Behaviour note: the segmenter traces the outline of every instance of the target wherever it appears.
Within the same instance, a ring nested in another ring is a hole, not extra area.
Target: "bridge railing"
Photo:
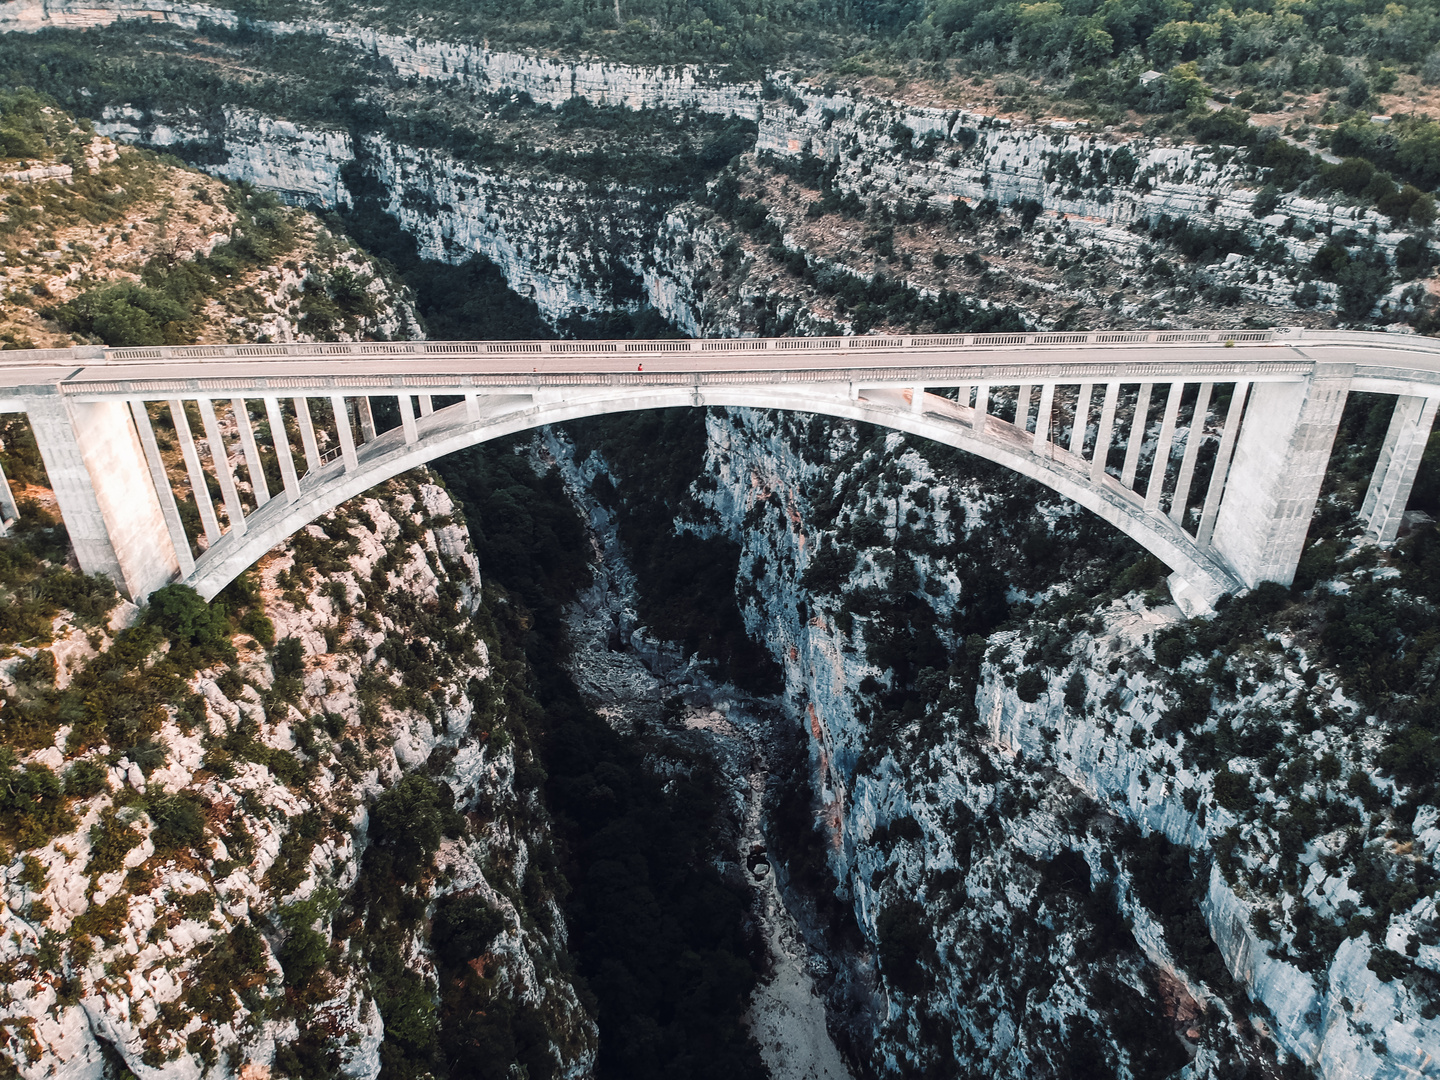
[[[1230,343],[1261,344],[1275,340],[1276,330],[1241,331],[1165,331],[961,334],[943,335],[708,339],[682,340],[421,342],[234,345],[211,345],[105,349],[102,361],[119,363],[173,359],[218,360],[306,357],[427,356],[521,356],[630,354],[728,353],[872,351],[878,349],[948,349],[1100,344],[1107,345]]]
[[[878,336],[586,341],[441,341],[240,344],[126,347],[80,346],[70,349],[20,350],[0,353],[0,367],[20,367],[75,362],[90,365],[149,363],[174,361],[199,362],[304,358],[362,359],[368,357],[484,356],[524,358],[548,356],[706,354],[738,354],[815,352],[830,355],[862,351],[873,356],[876,350],[949,350],[1091,345],[1117,346],[1226,344],[1253,345],[1290,340],[1298,331],[1277,330],[1181,330],[1050,332]]]
[[[182,361],[193,363],[320,358],[333,359],[455,357],[512,357],[518,360],[548,356],[661,355],[684,354],[773,354],[818,353],[830,356],[862,352],[871,356],[890,350],[1016,349],[1091,345],[1110,347],[1299,344],[1348,344],[1423,352],[1440,352],[1440,339],[1385,333],[1276,328],[1248,330],[1165,329],[1128,331],[1032,332],[880,336],[584,341],[455,341],[286,343],[124,347],[80,346],[69,349],[18,350],[0,353],[0,368],[77,363],[94,366]]]

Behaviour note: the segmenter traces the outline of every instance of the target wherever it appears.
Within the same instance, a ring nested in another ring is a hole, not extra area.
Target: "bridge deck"
[[[255,389],[295,390],[335,388],[464,387],[638,383],[701,384],[724,382],[926,382],[1080,381],[1243,378],[1252,381],[1305,379],[1318,363],[1354,365],[1357,378],[1375,380],[1379,390],[1399,381],[1440,390],[1440,341],[1413,336],[1280,330],[1272,331],[1174,331],[840,338],[806,338],[591,342],[425,342],[193,346],[117,349],[90,347],[0,354],[0,395],[15,396],[42,386],[58,386],[65,395],[100,396]]]

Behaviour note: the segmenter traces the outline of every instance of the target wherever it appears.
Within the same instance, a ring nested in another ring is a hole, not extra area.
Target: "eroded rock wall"
[[[276,36],[310,35],[351,47],[356,57],[383,64],[396,80],[481,93],[525,93],[542,105],[557,106],[576,98],[635,109],[692,110],[756,120],[760,159],[794,166],[813,156],[828,164],[834,190],[907,214],[948,213],[955,200],[1003,208],[1034,199],[1039,227],[1012,236],[1001,227],[975,249],[1005,258],[1016,286],[1115,309],[1117,315],[1154,322],[1184,311],[1202,287],[1224,289],[1221,302],[1290,308],[1298,289],[1313,284],[1303,301],[1315,312],[1333,311],[1342,299],[1336,285],[1309,272],[1315,254],[1333,235],[1349,245],[1372,246],[1391,260],[1410,232],[1361,202],[1275,191],[1268,214],[1254,211],[1265,177],[1241,150],[1089,130],[1070,121],[1022,124],[964,110],[930,108],[808,85],[778,71],[751,82],[734,81],[723,70],[684,66],[649,68],[494,51],[481,44],[420,38],[325,22],[247,22]],[[458,262],[479,251],[499,264],[514,289],[535,298],[548,318],[615,305],[615,270],[643,278],[643,300],[689,331],[743,328],[747,303],[804,291],[777,273],[721,303],[701,278],[736,233],[704,208],[677,204],[659,208],[647,189],[597,185],[559,175],[478,170],[444,153],[290,118],[225,108],[222,118],[196,113],[153,115],[112,107],[100,121],[101,131],[159,147],[205,146],[215,173],[276,189],[295,201],[330,206],[350,200],[340,170],[356,159],[389,193],[386,209],[420,240],[426,256]],[[24,33],[48,26],[79,28],[139,17],[184,27],[240,24],[228,9],[180,4],[33,5],[16,1],[0,7],[0,27]],[[839,236],[819,238],[777,213],[787,247],[807,252],[813,268],[831,264],[867,280],[878,270]],[[1165,255],[1167,244],[1148,233],[1165,216],[1215,238],[1225,250],[1191,267]],[[1105,275],[1028,273],[1024,263],[1053,266],[1057,255],[1071,266],[1075,256],[1102,257],[1113,269]],[[1395,318],[1423,301],[1403,280],[1374,300],[1373,315]],[[923,292],[938,288],[929,276],[907,274]],[[1226,232],[1242,233],[1247,243],[1231,251]],[[671,237],[694,238],[704,260]],[[803,327],[805,303],[789,305]],[[1070,248],[1052,249],[1056,235]]]
[[[293,652],[283,671],[252,639],[238,634],[239,660],[200,671],[170,706],[141,763],[101,745],[77,755],[60,727],[51,746],[26,756],[34,766],[70,775],[94,765],[103,770],[98,792],[75,802],[76,828],[14,858],[1,872],[7,1054],[23,1077],[98,1078],[109,1074],[104,1054],[113,1052],[137,1077],[251,1077],[287,1071],[286,1051],[299,1042],[321,1057],[306,1062],[358,1080],[378,1077],[387,1018],[412,1042],[437,1020],[436,965],[422,923],[402,923],[403,957],[420,995],[405,1002],[373,971],[370,935],[382,933],[381,919],[357,895],[375,800],[407,774],[426,775],[452,793],[465,826],[440,842],[433,869],[415,880],[412,902],[431,914],[448,898],[476,898],[498,915],[498,930],[483,959],[495,998],[545,1014],[559,1075],[584,1076],[593,1065],[596,1031],[557,961],[564,951],[563,918],[551,897],[534,912],[516,907],[532,848],[549,840],[536,793],[516,787],[516,744],[500,735],[505,716],[478,716],[474,695],[494,676],[490,649],[470,624],[481,608],[481,572],[450,496],[421,472],[389,483],[318,521],[257,566],[258,605]],[[77,666],[115,646],[65,625],[55,646],[62,686]],[[165,823],[181,804],[204,815],[194,851],[165,842]],[[427,650],[434,680],[417,695],[398,648]],[[318,949],[323,969],[298,982],[298,940]],[[449,626],[453,647],[443,661],[428,652],[437,626]],[[111,627],[136,617],[128,604]]]
[[[1208,709],[1200,727],[1176,734],[1177,676],[1155,662],[1155,645],[1182,622],[1176,609],[1133,593],[1074,619],[965,639],[954,629],[986,583],[972,544],[1014,517],[1015,494],[1005,477],[973,478],[895,433],[859,445],[849,427],[733,410],[709,415],[707,469],[693,491],[717,516],[676,527],[723,532],[743,546],[739,587],[750,628],[785,668],[787,707],[809,734],[818,815],[842,895],[881,956],[890,1013],[874,1034],[877,1063],[897,1075],[935,1064],[1016,1076],[1071,1065],[1089,1024],[1105,1035],[1111,1062],[1135,1069],[1184,1045],[1194,1076],[1225,1075],[1240,1064],[1273,1069],[1292,1055],[1327,1079],[1415,1076],[1440,1040],[1434,993],[1433,901],[1422,894],[1379,935],[1339,933],[1335,951],[1306,937],[1308,928],[1346,922],[1360,897],[1332,855],[1343,851],[1370,804],[1361,803],[1380,733],[1329,670],[1284,632],[1233,659],[1240,686]],[[919,713],[888,711],[895,610],[924,597],[941,649],[915,680],[927,702]],[[1297,748],[1279,774],[1310,777],[1290,791],[1255,759],[1196,756],[1208,733],[1310,711],[1330,719],[1304,728],[1287,718],[1270,737]],[[1281,814],[1317,800],[1331,821],[1292,855],[1277,838],[1274,813],[1241,811],[1216,780],[1234,769]],[[889,524],[842,580],[822,588],[819,554],[865,519]],[[1158,912],[1146,837],[1163,837],[1191,866],[1166,886],[1194,897],[1185,910]],[[1384,851],[1434,867],[1440,839],[1432,811],[1421,810],[1411,841],[1380,839]],[[1383,978],[1385,951],[1413,956],[1417,976]],[[1056,501],[1039,510],[1061,536],[1079,512]],[[1012,601],[1039,600],[1070,587],[1054,581],[1038,594],[1008,586]],[[896,958],[899,930],[909,930],[915,969]],[[972,698],[961,671],[967,656],[979,667]],[[1317,762],[1343,762],[1328,781],[1312,770]],[[1198,679],[1205,663],[1195,658],[1178,675]],[[1103,909],[1111,903],[1129,929],[1118,931]],[[1042,681],[1016,685],[1028,667],[1045,673]],[[1136,1030],[1150,1030],[1154,1042],[1124,1042]],[[1279,884],[1293,864],[1298,885]],[[897,587],[895,565],[913,567]],[[1133,992],[1150,1010],[1125,1003]]]

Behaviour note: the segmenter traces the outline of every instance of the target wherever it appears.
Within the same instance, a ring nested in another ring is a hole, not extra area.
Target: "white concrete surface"
[[[1162,331],[603,342],[417,342],[101,348],[15,352],[0,357],[0,411],[30,412],[82,567],[110,574],[138,599],[181,570],[169,501],[160,492],[122,402],[197,401],[208,430],[211,400],[262,401],[274,427],[283,397],[296,401],[308,468],[300,478],[283,439],[278,446],[285,493],[223,529],[203,507],[209,547],[183,578],[210,597],[269,548],[328,509],[395,474],[475,443],[548,423],[623,410],[714,405],[793,409],[868,421],[964,448],[1048,485],[1125,531],[1173,569],[1172,590],[1188,612],[1201,611],[1225,592],[1266,580],[1291,581],[1347,394],[1352,388],[1399,394],[1421,404],[1401,406],[1373,486],[1372,517],[1382,534],[1407,497],[1440,389],[1440,342],[1412,336],[1279,330],[1269,331]],[[1168,517],[1161,509],[1172,441],[1186,435],[1176,486],[1190,488],[1205,414],[1179,422],[1174,405],[1187,384],[1251,386],[1248,406],[1227,410],[1217,473],[1206,486],[1199,540],[1186,528],[1182,501]],[[1139,452],[1132,444],[1118,476],[1106,470],[1106,456],[1120,424],[1114,410],[1121,384],[1138,384],[1168,399],[1145,497],[1132,490]],[[1086,387],[1105,383],[1095,447],[1086,457],[1083,431],[1061,448],[1046,422],[1057,385]],[[311,397],[356,405],[362,443],[346,425],[338,459],[321,465],[306,402]],[[1042,397],[1035,433],[977,410],[998,389],[1039,384]],[[373,395],[397,398],[403,427],[375,438],[368,404]],[[926,388],[979,387],[975,408],[929,392]],[[232,516],[240,503],[224,477],[217,478]],[[239,432],[247,462],[254,452],[252,432]],[[434,409],[440,396],[463,396],[463,404]],[[187,451],[187,466],[204,469],[196,454]]]
[[[1388,543],[1395,540],[1432,428],[1440,399],[1399,396],[1362,508],[1362,517],[1367,521],[1367,537],[1379,543]]]

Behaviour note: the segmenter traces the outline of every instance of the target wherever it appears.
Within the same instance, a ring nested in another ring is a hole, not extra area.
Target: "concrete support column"
[[[403,394],[396,397],[403,428],[404,440],[407,444],[413,444],[418,441],[418,432],[416,418],[414,413],[411,395]]]
[[[1396,537],[1434,421],[1440,399],[1399,396],[1362,508],[1362,516],[1366,522],[1366,538],[1379,543],[1391,543]]]
[[[433,398],[431,394],[418,395],[420,417],[433,415]]]
[[[1091,466],[1091,481],[1098,483],[1105,477],[1107,461],[1112,437],[1114,420],[1120,386],[1120,383],[1109,383],[1106,389]]]
[[[480,418],[480,413],[479,396],[475,393],[471,392],[464,395],[466,414],[467,420],[472,423],[478,422]]]
[[[976,432],[984,433],[987,426],[989,397],[990,388],[988,384],[977,384],[973,418],[973,427]]]
[[[1245,399],[1250,385],[1247,381],[1235,382],[1226,416],[1225,424],[1204,503],[1196,539],[1201,546],[1209,545],[1212,535],[1241,422]]]
[[[925,391],[923,386],[914,386],[911,391],[911,413],[923,414],[925,407]]]
[[[213,546],[222,535],[208,488],[208,482],[196,447],[183,401],[176,399],[168,402],[174,426],[181,449],[192,491],[199,513],[206,538],[207,546]]]
[[[1204,427],[1208,414],[1213,385],[1210,381],[1200,384],[1186,439],[1186,446],[1169,513],[1171,520],[1183,527],[1184,520],[1200,446],[1203,440]]]
[[[7,478],[4,473],[3,468],[0,468],[0,536],[8,535],[9,525],[19,520],[19,511]]]
[[[195,564],[166,469],[157,444],[145,401],[132,401],[130,407],[146,460],[178,564],[180,576],[188,576],[194,569]]]
[[[368,396],[363,396],[357,399],[357,414],[362,443],[374,442],[376,436],[376,432],[371,401]]]
[[[1044,383],[1042,387],[1032,446],[1033,451],[1037,453],[1044,453],[1049,440],[1055,387],[1055,383]]]
[[[299,483],[279,398],[268,396],[264,398],[275,451],[279,462],[286,499],[292,504],[299,498]]]
[[[254,495],[258,506],[262,506],[269,501],[270,495],[252,425],[245,400],[241,398],[233,398],[231,403],[240,437],[243,454]]]
[[[57,395],[28,399],[25,408],[80,567],[87,573],[106,573],[129,598],[139,600],[173,579],[180,566],[139,438],[124,402],[100,402],[72,405]]]
[[[317,472],[321,466],[321,459],[313,423],[308,406],[308,399],[300,396],[293,399],[306,460],[307,474]]]
[[[238,492],[212,401],[206,397],[197,401],[215,470],[225,503],[231,530],[243,534],[246,528],[244,511]]]
[[[1152,513],[1158,512],[1175,429],[1179,406],[1184,387],[1183,382],[1169,385],[1167,399],[1145,498],[1145,510]]]
[[[1030,404],[1031,384],[1021,384],[1018,388],[1014,424],[1020,432],[1024,433],[1028,431],[1028,419]]]
[[[358,468],[358,456],[350,419],[350,413],[346,398],[340,395],[331,395],[331,401],[343,458],[347,471],[352,471]]]
[[[1083,456],[1083,451],[1086,431],[1088,427],[1089,409],[1093,383],[1082,383],[1079,388],[1069,447],[1069,452],[1077,456]]]
[[[1252,392],[1214,528],[1212,545],[1246,586],[1254,587],[1264,580],[1290,584],[1303,547],[1351,381],[1353,365],[1317,364],[1314,374],[1305,382],[1258,383]]]
[[[1122,487],[1133,490],[1146,431],[1148,414],[1153,384],[1144,383],[1140,385],[1129,437],[1121,478]]]

